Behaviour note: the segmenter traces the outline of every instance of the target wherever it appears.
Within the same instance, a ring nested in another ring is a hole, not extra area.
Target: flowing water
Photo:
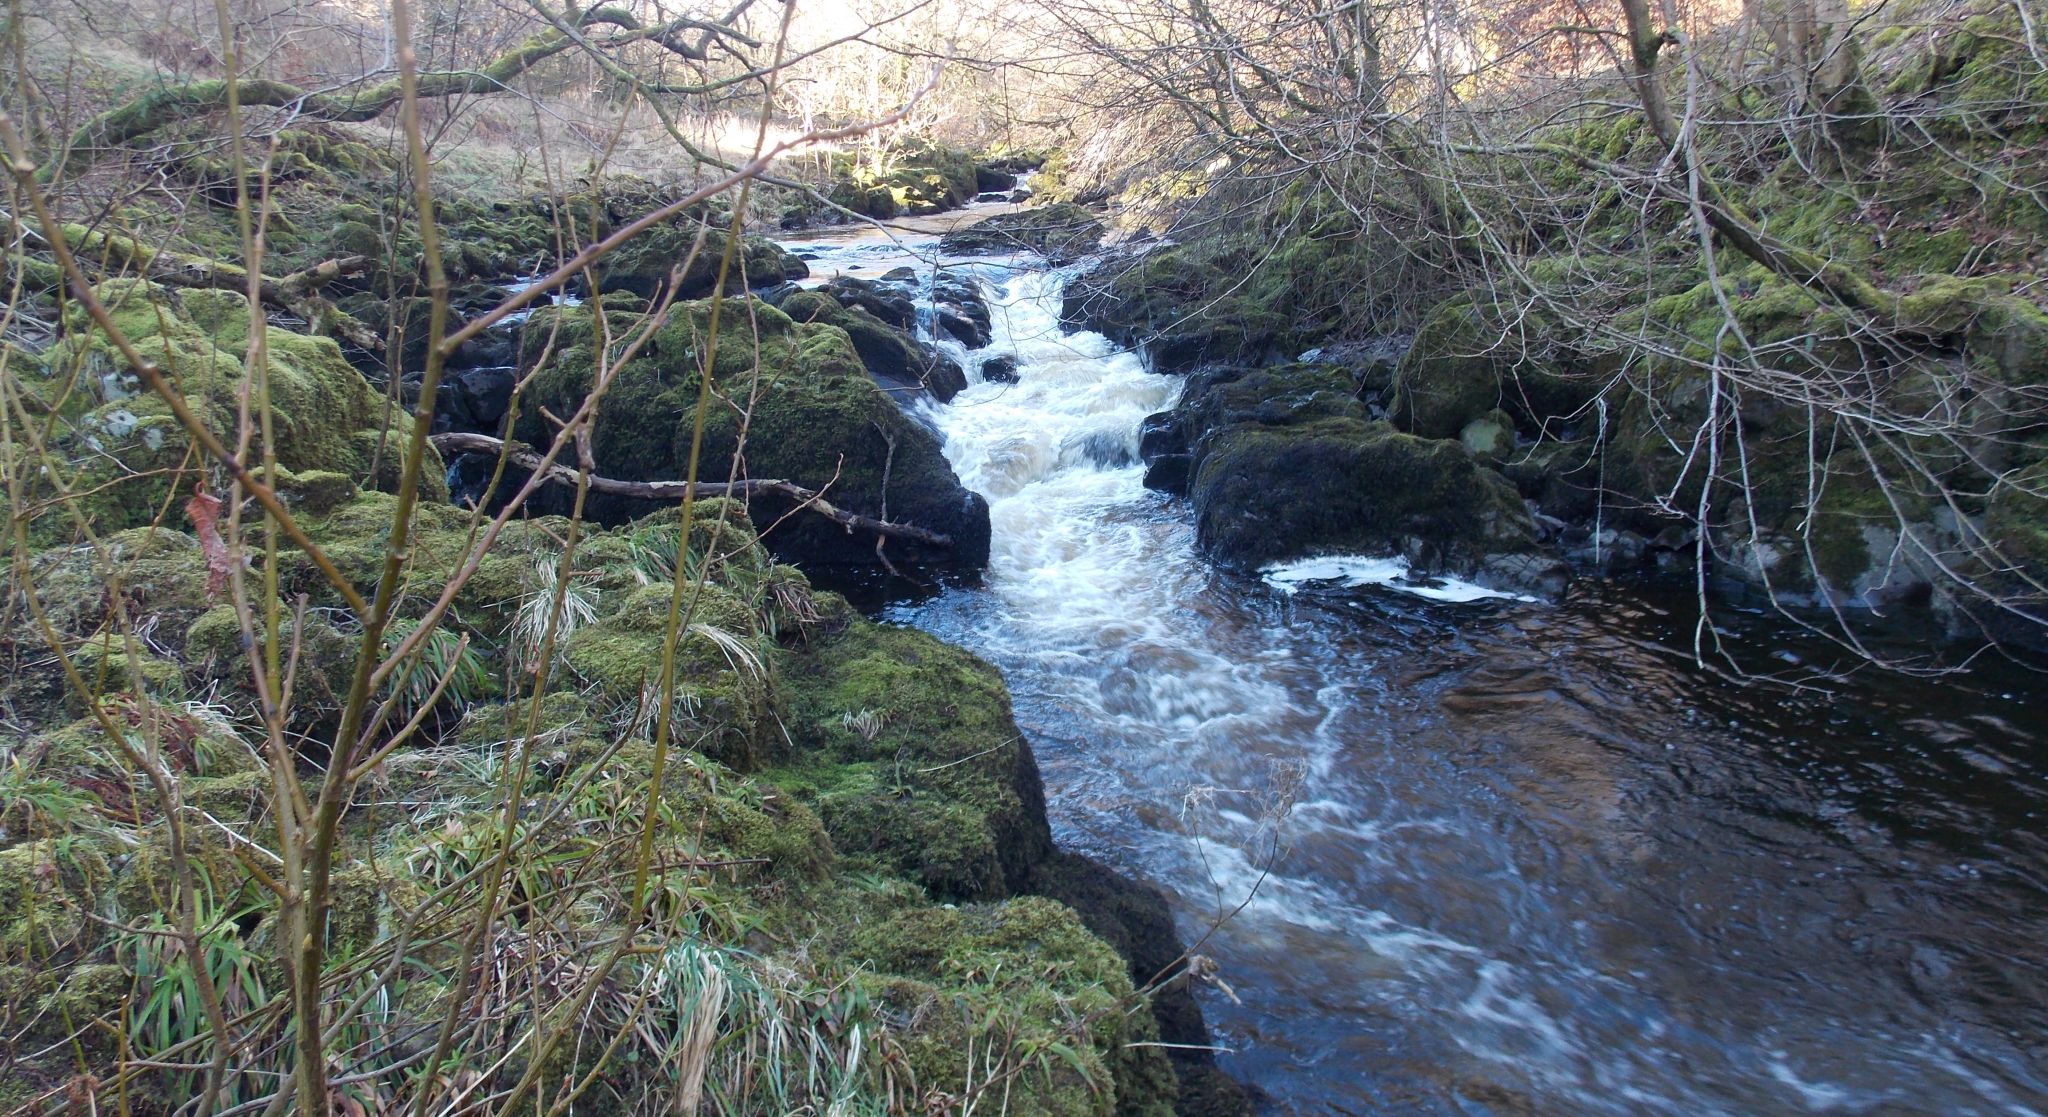
[[[1386,1114],[2048,1114],[2048,689],[2018,670],[1931,682],[1862,675],[1819,692],[1733,681],[1692,663],[1693,614],[1685,595],[1587,582],[1557,606],[1488,598],[1440,584],[1433,595],[1305,580],[1215,574],[1196,554],[1186,505],[1143,489],[1134,453],[1138,421],[1169,404],[1178,388],[1099,336],[1061,329],[1057,273],[979,264],[997,318],[994,344],[964,358],[972,386],[931,415],[963,480],[990,499],[995,545],[986,576],[879,604],[883,615],[970,647],[1002,669],[1043,770],[1058,840],[1160,885],[1231,988],[1201,994],[1227,1070],[1261,1089],[1278,1112]],[[1734,617],[1740,646],[1775,649],[1781,668],[1822,653],[1783,621]],[[810,246],[820,272],[884,251],[861,242]],[[1015,354],[1019,383],[981,382],[982,359]]]

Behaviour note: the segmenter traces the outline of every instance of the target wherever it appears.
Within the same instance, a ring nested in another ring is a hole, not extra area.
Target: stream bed
[[[1185,935],[1229,985],[1200,993],[1227,1071],[1260,1089],[1277,1112],[1368,1114],[2048,1114],[2048,689],[2016,667],[1926,681],[1868,672],[1809,691],[1735,679],[1693,663],[1694,603],[1681,590],[1581,580],[1559,605],[1487,597],[1457,586],[1342,585],[1310,569],[1264,580],[1215,572],[1197,554],[1186,503],[1142,488],[1137,425],[1179,389],[1103,338],[1060,326],[1061,274],[1015,261],[953,262],[982,281],[994,309],[995,341],[982,351],[954,350],[971,383],[950,405],[925,405],[963,482],[990,500],[994,537],[989,571],[967,584],[891,588],[863,603],[882,616],[968,647],[1000,667],[1043,771],[1056,838],[1165,889]],[[932,255],[928,233],[888,243],[867,232],[795,243],[821,278]],[[1722,619],[1736,647],[1771,650],[1780,669],[1833,660],[1826,647],[1780,618],[1736,613]],[[982,362],[1014,355],[1017,383],[983,382]]]

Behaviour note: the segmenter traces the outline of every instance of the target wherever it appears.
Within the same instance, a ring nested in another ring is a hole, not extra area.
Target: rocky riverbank
[[[684,475],[705,375],[712,381],[700,459],[706,480],[723,480],[729,461],[818,495],[701,501],[687,543],[660,501],[594,492],[572,528],[570,487],[543,484],[530,511],[480,543],[481,513],[451,504],[450,489],[493,510],[527,475],[481,456],[443,461],[430,447],[397,588],[399,636],[447,585],[462,584],[423,652],[435,666],[389,681],[384,696],[420,731],[376,764],[346,809],[331,952],[415,965],[391,928],[443,944],[464,913],[431,900],[459,884],[513,815],[525,865],[558,867],[521,880],[525,906],[568,904],[534,961],[556,967],[622,932],[620,883],[643,812],[658,816],[655,888],[718,964],[777,980],[800,1009],[774,1023],[886,1062],[863,1081],[942,1100],[1000,1088],[1012,1113],[1095,1114],[1241,1111],[1243,1093],[1215,1072],[1161,897],[1052,844],[1036,767],[992,668],[928,636],[866,621],[787,562],[982,565],[989,549],[987,504],[962,486],[910,405],[957,391],[965,376],[915,337],[918,314],[964,340],[987,340],[988,310],[969,288],[919,293],[899,281],[796,288],[803,261],[752,235],[737,249],[709,361],[722,212],[680,212],[552,302],[458,348],[434,408],[434,431],[481,433],[543,445],[602,376],[605,393],[585,441],[590,466],[609,481],[672,481]],[[12,449],[47,459],[11,598],[35,607],[10,612],[6,800],[0,891],[0,993],[23,1037],[2,1101],[38,1098],[119,1054],[163,1050],[201,1027],[194,1002],[146,1016],[161,954],[141,928],[165,911],[172,815],[203,882],[205,943],[267,989],[281,984],[278,899],[239,858],[269,841],[277,764],[253,722],[252,645],[226,590],[215,514],[185,498],[217,484],[173,409],[130,375],[118,345],[70,302],[46,344],[6,350],[21,409],[49,433]],[[336,222],[288,253],[359,258],[315,295],[341,339],[270,327],[261,358],[279,461],[263,478],[305,535],[277,547],[281,653],[295,665],[288,734],[310,744],[333,735],[360,628],[319,563],[371,595],[383,566],[429,305],[400,291],[414,266],[372,215]],[[95,289],[121,338],[171,377],[198,423],[230,440],[249,375],[249,306],[237,293],[112,278]],[[497,303],[542,256],[557,220],[594,218],[598,236],[654,200],[630,183],[584,197],[449,208],[457,321]],[[412,1060],[455,994],[432,949],[385,1016],[403,1040],[380,1057]],[[666,777],[650,791],[657,677],[677,574],[692,581]],[[134,751],[105,733],[111,722],[163,732],[173,802],[149,790]],[[621,1106],[665,1086],[657,1067],[619,1066],[603,1088]],[[131,1105],[167,1108],[190,1083],[167,1074],[130,1081]],[[824,505],[913,532],[882,538],[817,514]],[[317,792],[320,758],[310,751],[289,763]],[[66,684],[57,655],[88,680],[89,696]],[[511,817],[501,779],[519,756]],[[557,593],[564,602],[551,638],[540,634]],[[517,1058],[482,1073],[519,1078]]]
[[[1357,217],[1360,203],[1301,186],[1247,218],[1221,187],[1216,216],[1189,204],[1184,236],[1109,256],[1068,289],[1067,318],[1143,351],[1154,370],[1188,376],[1181,406],[1148,425],[1145,454],[1158,487],[1188,494],[1200,517],[1203,547],[1225,565],[1247,567],[1335,551],[1406,557],[1415,573],[1464,576],[1507,590],[1555,595],[1569,565],[1591,574],[1703,570],[1717,598],[1778,607],[1851,629],[1906,612],[1965,642],[2038,639],[2043,564],[2041,475],[2048,320],[2038,303],[2039,175],[2010,142],[2038,132],[2011,83],[2030,66],[2009,47],[2023,37],[2009,17],[1985,16],[1940,38],[1887,33],[1866,62],[1891,119],[1927,118],[1944,148],[2002,176],[1988,188],[1902,154],[1928,142],[1911,127],[1872,131],[1855,151],[1814,168],[1781,151],[1746,164],[1739,181],[1776,243],[1876,278],[1865,309],[1851,308],[1785,266],[1767,267],[1716,233],[1707,252],[1683,206],[1661,197],[1633,207],[1572,168],[1575,159],[1627,164],[1656,155],[1655,139],[1631,116],[1543,128],[1536,137],[1570,227],[1523,229],[1461,256],[1462,224],[1415,215],[1414,244]],[[1525,156],[1474,156],[1445,175],[1531,175]]]

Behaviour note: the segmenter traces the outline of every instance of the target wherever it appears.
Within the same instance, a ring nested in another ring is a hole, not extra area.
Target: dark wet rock
[[[1019,379],[1017,362],[1016,358],[1008,356],[990,358],[982,365],[981,374],[984,381],[995,383],[1017,383]]]
[[[1296,364],[1261,368],[1221,367],[1191,375],[1178,408],[1146,421],[1139,445],[1148,467],[1148,483],[1171,492],[1184,486],[1197,512],[1197,543],[1221,565],[1247,570],[1325,552],[1405,557],[1419,573],[1476,577],[1500,588],[1555,594],[1563,588],[1563,566],[1542,542],[1545,534],[1509,480],[1479,460],[1456,439],[1423,439],[1371,418],[1349,369],[1338,365]]]
[[[1057,263],[1077,260],[1096,252],[1107,232],[1102,223],[1082,207],[1070,204],[1057,204],[998,215],[945,234],[940,243],[941,251],[955,255],[984,255],[1034,251]]]
[[[453,370],[446,373],[437,392],[433,428],[436,433],[448,431],[467,431],[498,434],[509,407],[512,391],[517,378],[517,368],[509,366],[484,367]]]
[[[977,190],[984,193],[995,192],[1004,192],[1014,189],[1017,184],[1017,174],[996,167],[984,164],[976,168],[976,184]]]
[[[881,322],[901,330],[910,331],[915,329],[917,317],[916,299],[912,291],[892,282],[868,280],[852,277],[837,277],[819,289],[844,306],[863,310]]]
[[[1192,461],[1185,414],[1178,409],[1152,414],[1140,425],[1139,458],[1148,467],[1143,483],[1148,488],[1175,494],[1185,494]]]
[[[794,282],[783,282],[756,292],[756,296],[766,303],[770,305],[779,307],[786,298],[805,288]]]
[[[938,329],[959,341],[970,349],[985,348],[992,340],[992,313],[978,285],[966,277],[942,273],[933,281],[932,296]]]
[[[1500,554],[1524,554],[1537,548],[1537,528],[1512,486],[1498,474],[1481,466],[1454,440],[1425,440],[1401,433],[1387,424],[1333,417],[1284,428],[1249,423],[1208,435],[1198,456],[1189,491],[1198,513],[1197,540],[1218,562],[1243,570],[1320,553],[1401,554],[1424,572],[1470,573]],[[1518,589],[1531,583],[1518,578],[1508,584]]]
[[[1186,956],[1164,894],[1154,886],[1134,880],[1089,857],[1058,850],[1034,867],[1026,885],[1033,892],[1061,902],[1081,916],[1082,923],[1126,960],[1134,987],[1157,989],[1151,999],[1152,1011],[1179,1085],[1177,1114],[1211,1117],[1246,1115],[1254,1110],[1245,1088],[1221,1072],[1209,1047],[1213,1041],[1187,972]]]
[[[464,343],[449,356],[446,364],[452,368],[492,368],[512,365],[516,360],[518,339],[516,329],[503,328],[486,331]]]

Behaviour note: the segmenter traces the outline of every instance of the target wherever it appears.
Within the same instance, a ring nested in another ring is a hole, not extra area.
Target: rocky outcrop
[[[921,547],[892,541],[886,550],[817,516],[783,517],[791,508],[781,499],[760,497],[751,511],[758,523],[776,525],[765,542],[787,560],[833,564],[930,561],[977,569],[987,561],[989,532],[987,502],[962,486],[944,457],[936,435],[879,389],[856,339],[836,321],[846,321],[869,336],[876,358],[913,360],[915,349],[882,350],[902,337],[862,311],[848,311],[827,297],[803,294],[799,306],[829,320],[799,321],[766,303],[730,301],[724,306],[698,476],[724,479],[745,436],[744,476],[791,481],[861,515],[915,525],[950,538],[950,547]],[[617,371],[595,414],[591,440],[597,473],[620,480],[674,480],[686,476],[700,387],[699,363],[706,355],[711,303],[677,305],[631,361]],[[535,373],[515,436],[533,445],[552,437],[541,411],[572,414],[592,387],[596,362],[589,310],[537,312],[526,327],[522,367],[552,345],[552,358]],[[646,512],[645,504],[629,498],[596,495],[589,504],[593,516],[616,523]],[[624,337],[640,322],[640,311],[613,309],[613,337]]]
[[[1543,531],[1508,480],[1474,456],[1460,440],[1419,438],[1369,416],[1352,371],[1342,366],[1295,364],[1260,368],[1216,368],[1191,376],[1178,409],[1149,420],[1140,440],[1150,485],[1188,493],[1197,514],[1197,542],[1218,563],[1243,570],[1324,553],[1404,556],[1418,573],[1470,576],[1499,588],[1555,595],[1563,589],[1563,566],[1546,548]]]
[[[534,761],[514,795],[521,810],[573,824],[537,826],[522,837],[522,866],[578,865],[496,912],[515,927],[531,905],[554,903],[560,943],[531,950],[573,952],[618,936],[646,808],[673,822],[653,830],[651,889],[683,919],[691,961],[779,991],[761,1019],[730,1018],[731,1030],[772,1027],[848,1048],[831,1057],[891,1071],[847,1080],[856,1101],[910,1076],[931,1096],[969,1096],[976,1071],[960,1057],[968,1044],[1005,1063],[1011,1112],[1029,1117],[1167,1117],[1178,1096],[1225,1113],[1213,1074],[1192,1094],[1158,1044],[1163,1035],[1203,1042],[1193,1004],[1162,996],[1159,1016],[1142,1010],[1134,974],[1178,953],[1151,893],[1053,849],[1036,769],[994,668],[923,633],[873,624],[764,553],[734,502],[705,500],[686,539],[672,510],[580,537],[574,594],[589,614],[565,633],[544,694],[505,699],[496,680],[529,679],[523,602],[552,599],[565,521],[513,520],[459,591],[439,654],[475,661],[422,701],[439,701],[415,741],[384,758],[347,808],[328,933],[339,955],[389,953],[409,913],[438,888],[449,905],[475,902],[459,881],[507,808],[495,765],[529,735]],[[42,672],[18,672],[1,686],[13,726],[0,751],[38,795],[9,801],[0,852],[0,997],[30,1007],[17,1031],[36,1040],[12,1065],[0,1095],[19,1102],[118,1059],[156,1055],[204,1029],[189,998],[127,1032],[133,989],[152,972],[124,926],[161,915],[172,888],[165,823],[134,762]],[[70,655],[104,683],[107,707],[162,728],[165,776],[178,782],[188,811],[219,826],[190,829],[185,855],[226,917],[205,924],[208,946],[256,971],[277,953],[277,902],[221,834],[261,832],[273,783],[242,729],[213,711],[254,698],[234,607],[208,600],[201,543],[174,529],[138,528],[25,556]],[[310,602],[287,635],[300,668],[293,726],[321,740],[357,642],[325,619],[344,611],[299,550],[279,552],[284,589]],[[301,524],[350,581],[374,584],[383,565],[394,500],[343,486],[301,505]],[[467,563],[471,514],[443,504],[418,505],[400,575],[400,628]],[[649,665],[660,662],[675,571],[695,580],[690,627],[677,638],[674,737],[658,782],[646,708]],[[637,1106],[670,1096],[662,1065],[596,1044],[578,1071],[603,1075],[608,1096]],[[444,990],[422,959],[421,979],[392,982],[379,1012],[408,1024],[439,1019]],[[154,1111],[191,1095],[175,1075],[145,1072],[126,1079],[124,1096]],[[458,1052],[450,1063],[487,1088],[508,1085],[523,1069]],[[769,1087],[799,1099],[813,1086],[772,1061],[729,1089]],[[119,620],[151,634],[145,645],[107,637],[117,615],[101,586],[121,582]],[[1,630],[11,643],[41,640],[18,615]],[[689,1009],[659,985],[650,1008],[673,1015]],[[539,966],[588,961],[565,953],[528,953]],[[252,982],[240,990],[256,1010],[275,998]]]

